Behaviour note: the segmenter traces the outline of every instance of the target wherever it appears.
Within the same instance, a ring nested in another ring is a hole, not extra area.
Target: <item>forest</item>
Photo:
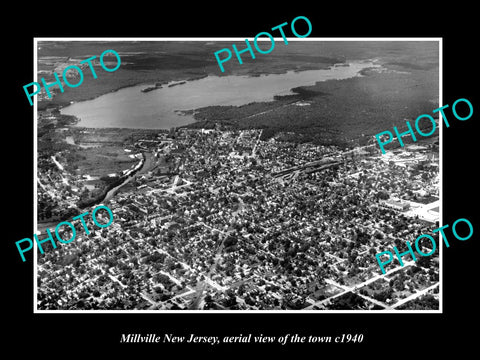
[[[390,69],[383,71],[368,71],[362,76],[341,80],[331,80],[317,83],[311,86],[293,88],[291,95],[277,96],[270,102],[255,102],[240,106],[213,106],[197,109],[194,116],[197,122],[186,126],[192,128],[211,128],[218,126],[230,129],[263,129],[262,140],[278,135],[282,140],[297,142],[311,142],[324,145],[335,145],[343,147],[351,147],[365,144],[377,133],[396,126],[403,130],[406,119],[413,123],[420,114],[431,114],[438,104],[438,85],[435,79],[436,70],[419,70],[408,67],[409,72]],[[420,126],[428,129],[426,122]],[[399,68],[398,62],[392,67]]]

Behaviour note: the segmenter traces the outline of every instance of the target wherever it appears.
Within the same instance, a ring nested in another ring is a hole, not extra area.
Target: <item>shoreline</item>
[[[94,100],[100,97],[126,88],[140,86],[151,86],[153,83],[155,88],[150,91],[152,91],[166,87],[179,86],[189,82],[203,79],[210,76],[223,77],[213,74],[202,74],[202,75],[185,78],[180,78],[180,80],[159,81],[153,80],[145,81],[141,81],[137,83],[119,86],[110,91],[99,94],[80,101],[78,103]],[[114,126],[88,127],[77,124],[82,120],[74,115],[61,114],[75,117],[75,121],[71,126],[78,127],[82,127],[94,129],[111,129],[116,128],[134,130],[164,130],[172,127],[177,128],[184,128],[204,120],[194,117],[202,110],[214,106],[224,106],[222,105],[210,105],[197,108],[184,110],[173,110],[179,115],[191,115],[193,121],[188,124],[182,124],[170,126],[165,128],[151,127],[122,127]],[[338,66],[345,67],[361,60],[346,60],[343,62],[338,62],[327,65],[323,63],[316,69],[309,68],[303,69],[284,69],[280,72],[271,72],[263,74],[254,73],[246,76],[253,78],[263,75],[278,75],[292,73],[297,73],[305,71],[320,70],[330,70]],[[304,85],[294,86],[288,90],[292,93],[285,95],[274,95],[272,100],[268,101],[253,102],[266,106],[270,103],[291,97],[302,97],[303,93],[308,91],[301,88],[315,85],[308,84]],[[55,104],[54,107],[60,111],[69,106],[77,103],[77,102]],[[323,81],[340,81],[344,79],[327,79]],[[231,74],[230,76],[245,76],[241,74]],[[234,105],[232,106],[241,107],[249,104]],[[353,76],[359,75],[359,72]]]
[[[209,76],[223,77],[226,76],[245,76],[254,78],[264,75],[277,75],[286,74],[289,72],[297,73],[305,71],[318,70],[326,70],[331,69],[338,65],[345,66],[344,64],[350,64],[347,62],[338,62],[329,64],[323,63],[317,64],[313,68],[297,69],[299,68],[287,69],[282,69],[282,71],[266,72],[256,73],[250,74],[234,73],[227,75],[218,75],[214,73],[206,73],[196,76],[191,76],[187,78],[178,78],[166,81],[167,80],[133,80],[133,83],[121,85],[119,85],[108,91],[95,95],[86,97],[82,100],[71,102],[62,101],[54,102],[56,94],[54,96],[51,100],[38,103],[39,110],[46,110],[49,108],[55,108],[60,110],[73,104],[88,101],[94,100],[104,95],[110,94],[129,87],[144,85],[160,84],[159,89],[164,86],[168,86],[169,82],[179,82],[184,81],[189,82],[203,79]],[[352,61],[362,61],[360,60],[349,60]]]
[[[161,85],[157,88],[159,89],[165,85],[172,81],[184,81],[188,82],[202,79],[211,75],[212,74],[206,74],[199,77],[192,77],[185,79],[165,81],[147,80],[149,81],[140,80],[136,83],[120,85],[108,91],[82,99],[82,100],[70,102],[62,101],[54,102],[56,94],[54,96],[51,100],[43,101],[37,104],[39,111],[45,111],[49,109],[58,109],[59,111],[64,108],[77,103],[94,100],[102,96],[113,93],[126,88],[138,86],[143,85],[150,85],[153,83],[157,83]]]
[[[291,94],[274,96],[273,99],[259,102],[254,101],[240,105],[221,105],[201,106],[186,110],[173,110],[178,115],[186,115],[190,118],[186,120],[187,124],[180,120],[169,125],[158,127],[164,120],[159,118],[153,119],[144,125],[125,123],[126,126],[121,126],[113,121],[107,125],[97,126],[97,124],[81,125],[81,119],[74,115],[64,115],[75,117],[69,125],[72,129],[84,128],[93,130],[116,129],[127,131],[164,131],[173,128],[177,129],[186,128],[192,129],[202,127],[211,128],[215,122],[230,129],[242,129],[246,126],[242,120],[247,120],[254,128],[254,116],[261,115],[258,128],[273,128],[271,136],[282,131],[264,123],[269,119],[262,115],[275,111],[276,104],[284,106],[313,97],[334,95],[327,91],[338,83],[341,87],[343,83],[347,84],[372,77],[374,81],[378,73],[368,74],[368,70],[383,66],[383,62],[376,58],[366,59],[349,59],[339,63],[329,64],[327,69],[338,67],[350,66],[355,74],[349,77],[331,78],[316,81],[312,84],[293,86],[289,89]],[[312,142],[326,144],[342,144],[342,146],[351,146],[352,139],[351,134],[344,136],[333,131],[325,131],[314,136],[307,136],[304,130],[296,133],[294,142]],[[155,80],[146,82],[142,81],[136,85],[120,86],[111,91],[92,97],[94,99],[112,92],[129,87],[155,84]],[[200,80],[212,74],[203,74],[187,78],[188,81]],[[184,80],[168,80],[156,84],[175,84]],[[362,136],[368,136],[376,133],[374,129],[368,129]],[[283,69],[279,73],[298,72],[298,69]],[[222,112],[229,117],[223,119],[219,118]],[[69,105],[64,104],[55,108],[62,109]],[[287,129],[288,125],[283,124],[278,128]],[[321,70],[326,70],[326,64],[321,64]],[[324,91],[321,84],[329,84]],[[246,77],[256,77],[258,74],[251,74]],[[276,70],[268,74],[277,74]],[[303,71],[308,71],[313,69],[304,69]],[[385,77],[382,72],[379,76]],[[382,81],[391,81],[390,78]],[[310,111],[307,107],[304,111]],[[309,119],[315,119],[311,115]],[[244,76],[238,74],[233,76]],[[300,126],[300,130],[305,128]]]

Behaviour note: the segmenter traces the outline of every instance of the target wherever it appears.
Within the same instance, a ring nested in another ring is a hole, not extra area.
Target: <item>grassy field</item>
[[[102,147],[77,150],[77,154],[81,156],[80,160],[76,162],[78,174],[88,174],[92,176],[102,176],[109,173],[115,173],[127,169],[139,161],[131,158],[125,153],[121,147],[115,146],[100,146]]]

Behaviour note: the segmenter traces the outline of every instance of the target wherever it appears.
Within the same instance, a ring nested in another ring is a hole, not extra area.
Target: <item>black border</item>
[[[90,355],[109,354],[113,352],[165,356],[168,350],[174,357],[187,349],[196,353],[213,352],[237,353],[261,350],[297,354],[304,351],[314,355],[368,354],[384,356],[399,352],[407,356],[420,353],[429,353],[459,345],[465,351],[474,344],[474,334],[466,325],[476,312],[475,279],[475,261],[479,235],[478,216],[471,204],[476,193],[476,133],[479,108],[478,90],[474,93],[476,49],[474,7],[457,2],[447,9],[441,7],[424,9],[406,3],[358,4],[353,6],[347,3],[306,5],[306,3],[276,4],[263,9],[241,2],[216,5],[198,4],[198,10],[186,3],[176,9],[162,3],[110,4],[103,9],[96,4],[88,4],[56,7],[46,3],[16,13],[22,16],[16,25],[2,24],[4,36],[3,68],[7,74],[7,85],[3,94],[6,109],[3,154],[6,207],[4,222],[6,235],[2,244],[6,261],[4,294],[6,318],[7,344],[18,351],[27,345],[37,352],[51,353],[53,358],[68,354],[65,350],[81,349]],[[14,242],[22,238],[31,236],[33,225],[33,108],[28,106],[22,86],[33,80],[33,37],[40,37],[238,37],[250,37],[300,15],[308,17],[313,25],[312,37],[443,37],[443,104],[451,104],[459,98],[468,98],[474,106],[474,116],[466,122],[452,121],[451,127],[443,130],[443,224],[451,224],[460,217],[470,219],[475,230],[472,238],[464,242],[453,240],[450,248],[444,249],[443,268],[444,314],[161,314],[33,314],[33,266],[31,262],[21,263]],[[200,335],[231,336],[248,333],[275,336],[297,333],[301,335],[334,336],[344,333],[364,333],[364,341],[360,344],[301,344],[281,345],[236,344],[219,346],[178,344],[119,344],[121,333],[147,333],[185,335],[195,333]]]

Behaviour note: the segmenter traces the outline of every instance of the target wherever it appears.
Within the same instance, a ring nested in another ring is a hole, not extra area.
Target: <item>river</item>
[[[104,198],[100,203],[102,203],[106,204],[119,190],[122,187],[130,181],[135,177],[135,174],[128,176],[126,180],[119,185],[109,190],[106,194]]]
[[[144,153],[144,160],[140,161],[140,163],[136,166],[140,166],[140,167],[132,172],[120,185],[116,186],[108,191],[103,199],[102,203],[106,203],[125,185],[134,178],[135,178],[138,173],[141,173],[151,168],[151,154],[145,155]]]
[[[256,77],[242,76],[209,76],[196,80],[188,81],[180,85],[169,87],[165,85],[161,88],[147,92],[140,91],[153,84],[145,84],[121,89],[87,101],[78,102],[61,109],[61,114],[74,115],[80,119],[76,126],[95,128],[105,128],[112,127],[146,129],[167,129],[192,123],[194,119],[192,115],[182,115],[174,112],[180,110],[191,110],[214,105],[233,105],[238,106],[253,102],[274,101],[274,95],[287,95],[292,93],[291,89],[300,86],[312,85],[319,81],[344,79],[358,76],[362,69],[380,66],[372,61],[352,61],[346,66],[334,66],[329,69],[311,70],[296,72],[292,71],[282,74],[269,74]]]

